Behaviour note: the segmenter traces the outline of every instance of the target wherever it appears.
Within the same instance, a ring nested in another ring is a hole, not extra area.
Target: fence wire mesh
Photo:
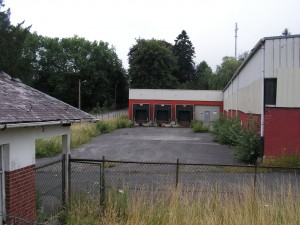
[[[37,195],[39,221],[44,221],[62,211],[64,200],[64,188],[68,185],[69,200],[75,197],[82,196],[88,196],[99,201],[100,206],[105,202],[106,195],[111,191],[121,191],[125,190],[131,195],[138,191],[147,192],[151,197],[151,193],[164,193],[179,186],[181,191],[188,192],[207,192],[242,193],[246,185],[254,194],[261,195],[273,195],[285,193],[290,194],[296,197],[300,197],[300,168],[284,168],[229,165],[191,164],[178,162],[172,162],[166,163],[154,162],[115,161],[109,160],[105,160],[103,156],[103,160],[77,159],[69,158],[68,170],[69,176],[67,181],[65,178],[65,168],[64,159],[49,164],[36,169]]]
[[[101,196],[102,192],[108,189],[145,190],[155,190],[166,191],[171,187],[175,187],[180,186],[181,190],[206,191],[216,191],[230,193],[241,192],[242,187],[252,187],[253,191],[262,195],[267,188],[269,192],[284,193],[284,189],[299,195],[300,185],[300,169],[294,168],[285,168],[263,167],[232,165],[217,165],[191,164],[179,163],[179,161],[172,163],[146,162],[137,162],[119,161],[71,159],[72,171],[71,182],[72,192],[77,191],[83,191],[86,193],[93,193]]]
[[[63,176],[64,172],[63,167],[63,159],[55,162],[36,168],[36,187],[37,203],[37,207],[38,221],[45,221],[52,217],[56,215],[62,210],[63,192]]]

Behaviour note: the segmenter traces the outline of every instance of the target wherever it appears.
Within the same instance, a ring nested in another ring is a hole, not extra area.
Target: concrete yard
[[[204,163],[215,164],[237,164],[234,160],[234,154],[233,150],[227,146],[221,145],[213,141],[213,136],[209,133],[193,133],[190,128],[170,128],[148,127],[138,127],[134,128],[120,129],[110,133],[101,135],[92,139],[90,143],[83,145],[72,150],[72,157],[90,159],[101,159],[104,155],[106,159],[115,160],[151,161],[175,162],[177,158],[182,162]]]

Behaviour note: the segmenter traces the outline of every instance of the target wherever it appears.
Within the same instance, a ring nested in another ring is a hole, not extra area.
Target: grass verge
[[[228,193],[213,191],[194,190],[184,191],[179,188],[175,189],[171,188],[167,192],[152,191],[150,196],[148,191],[144,193],[140,191],[131,192],[111,190],[108,196],[105,209],[103,211],[99,205],[99,200],[93,196],[78,196],[72,200],[71,209],[67,215],[67,225],[85,224],[106,225],[138,225],[142,224],[153,225],[161,224],[200,225],[214,225],[218,224],[239,225],[263,225],[270,224],[274,225],[289,224],[300,224],[300,219],[298,211],[300,206],[300,198],[294,196],[291,187],[281,189],[274,194],[266,188],[260,192],[260,196],[254,196],[253,189],[246,185],[241,185],[238,192]]]
[[[123,115],[117,118],[99,121],[96,123],[83,123],[73,124],[71,127],[71,149],[78,146],[90,142],[91,138],[102,134],[110,132],[116,129],[123,128],[132,127],[133,123],[128,119],[127,115]],[[57,136],[49,138],[41,139],[36,140],[36,156],[40,158],[43,157],[49,157],[54,156],[60,153],[62,148],[62,143],[61,136]]]

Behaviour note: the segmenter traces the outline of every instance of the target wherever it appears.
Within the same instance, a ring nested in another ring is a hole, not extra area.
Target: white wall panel
[[[287,66],[287,40],[285,39],[280,39],[280,47],[279,51],[280,57],[279,55],[280,59],[280,63],[279,67],[282,68],[288,67]]]
[[[281,68],[283,69],[277,69],[277,93],[276,106],[279,107],[300,107],[300,68],[288,69]]]
[[[279,68],[280,66],[280,49],[281,49],[280,45],[280,41],[279,39],[275,39],[274,41],[273,39],[273,46],[274,44],[273,49],[274,53],[273,57],[274,61],[273,66],[273,72],[274,74],[271,76],[269,77],[275,77],[275,70],[277,70],[274,68]],[[268,42],[270,41],[265,41]]]
[[[300,38],[294,38],[294,68],[299,68],[300,66]]]
[[[158,100],[177,100],[198,101],[223,101],[223,93],[222,91],[214,90],[190,90],[168,89],[129,89],[129,99],[136,99],[151,100],[149,99]]]
[[[265,42],[265,77],[271,78],[274,77],[274,41],[272,40]]]
[[[289,38],[291,39],[287,39],[287,53],[286,51],[287,57],[287,62],[286,67],[289,68],[293,68],[294,64],[294,38]]]
[[[70,127],[62,127],[60,124],[55,126],[43,126],[45,127],[40,126],[36,127],[20,128],[8,128],[1,132],[0,141],[0,145],[4,145],[8,146],[6,154],[7,154],[8,161],[6,165],[6,170],[11,171],[28,166],[35,164],[35,140],[40,138],[44,138],[54,136],[66,134],[70,134]]]

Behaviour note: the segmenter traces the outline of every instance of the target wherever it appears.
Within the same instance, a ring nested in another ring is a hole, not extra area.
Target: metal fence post
[[[68,163],[69,161],[68,166],[68,200],[67,198],[68,205],[70,208],[71,198],[71,170],[72,172],[71,167],[71,156],[69,153]]]
[[[176,189],[178,185],[179,171],[179,159],[177,159],[176,168]]]
[[[65,211],[66,207],[66,170],[65,166],[66,162],[65,164],[66,155],[64,154],[62,154],[62,206]]]
[[[253,183],[254,187],[254,198],[256,194],[256,189],[257,175],[257,165],[259,164],[255,163],[255,168],[254,181],[254,185]]]
[[[102,162],[101,178],[101,184],[100,191],[101,189],[100,200],[100,205],[104,207],[105,199],[105,158],[103,155]]]

